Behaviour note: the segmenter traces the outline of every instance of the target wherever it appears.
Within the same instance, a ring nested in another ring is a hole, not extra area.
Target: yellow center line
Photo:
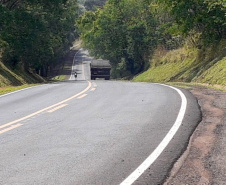
[[[5,129],[1,130],[0,129],[0,134],[4,133],[11,130],[23,125],[24,124],[16,124],[18,125],[13,125]]]
[[[86,94],[84,94],[82,95],[76,99],[81,99],[85,97],[86,96],[88,95]]]
[[[79,93],[75,95],[60,102],[45,108],[31,114],[16,120],[10,122],[0,126],[0,129],[16,123],[20,122],[32,117],[45,111],[47,111],[47,110],[62,104],[67,102],[79,96],[80,96],[91,88],[91,83],[90,81],[86,81],[88,82],[88,86],[85,88],[87,89],[85,89]]]
[[[63,104],[59,106],[54,108],[55,109],[52,109],[46,112],[51,113],[55,111],[68,105],[69,104]]]

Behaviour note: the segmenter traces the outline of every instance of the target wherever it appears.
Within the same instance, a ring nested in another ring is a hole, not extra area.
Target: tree
[[[10,64],[15,65],[20,62],[25,68],[27,70],[31,68],[42,71],[42,75],[47,76],[48,67],[58,61],[68,51],[74,40],[78,36],[75,25],[75,21],[78,16],[77,11],[78,7],[77,4],[77,0],[26,0],[22,1],[18,0],[2,0],[0,6],[0,39],[3,44],[4,40],[5,45],[1,47],[3,51],[3,56],[6,62]]]
[[[78,20],[78,25],[82,33],[81,36],[85,45],[91,52],[95,56],[110,60],[115,69],[119,69],[125,73],[120,76],[132,75],[136,74],[144,70],[148,63],[148,57],[157,44],[156,30],[157,22],[151,11],[151,9],[145,0],[138,3],[134,0],[109,0],[101,11],[101,8],[95,12],[87,12]]]
[[[226,36],[225,34],[226,28],[226,4],[225,0],[211,1],[213,0],[188,0],[190,1],[184,0],[159,0],[160,3],[164,3],[167,8],[175,18],[176,22],[180,25],[182,32],[186,34],[190,32],[191,30],[195,30],[197,32],[202,33],[203,38],[207,41],[215,40],[216,39],[218,40]]]

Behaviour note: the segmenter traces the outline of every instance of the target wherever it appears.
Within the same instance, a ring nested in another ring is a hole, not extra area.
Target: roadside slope
[[[190,82],[212,84],[216,84],[226,86],[226,41],[222,41],[217,45],[212,45],[207,48],[202,49],[188,48],[185,47],[170,51],[160,52],[157,50],[151,62],[151,67],[150,69],[134,78],[133,81],[140,82]]]
[[[0,60],[0,86],[1,90],[3,87],[4,89],[8,87],[23,86],[23,88],[27,85],[29,84],[33,84],[38,83],[46,81],[38,75],[34,73],[26,71],[25,71],[20,67],[18,66],[14,69],[12,69],[8,67],[3,63]]]

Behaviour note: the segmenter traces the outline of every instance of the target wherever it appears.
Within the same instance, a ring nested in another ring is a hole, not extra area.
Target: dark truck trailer
[[[111,66],[108,60],[105,60],[99,59],[97,60],[92,60],[90,65],[91,75],[91,80],[95,80],[97,78],[105,78],[105,80],[109,80],[110,78],[110,74]]]

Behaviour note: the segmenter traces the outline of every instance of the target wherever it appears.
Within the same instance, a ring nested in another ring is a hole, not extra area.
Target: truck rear
[[[95,80],[97,78],[104,78],[105,80],[109,80],[110,78],[110,74],[111,66],[109,61],[107,60],[98,59],[96,60],[92,60],[90,66],[91,76],[91,80]]]

